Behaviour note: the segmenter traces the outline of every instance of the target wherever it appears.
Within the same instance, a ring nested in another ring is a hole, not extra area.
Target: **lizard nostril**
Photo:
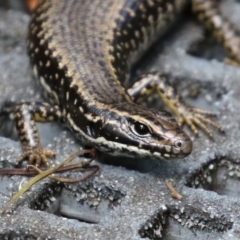
[[[176,140],[174,144],[175,148],[179,149],[182,153],[187,154],[191,153],[192,149],[192,142],[189,138],[189,140]]]
[[[184,146],[184,142],[182,140],[178,140],[174,142],[176,143],[174,144],[176,148],[182,148]]]

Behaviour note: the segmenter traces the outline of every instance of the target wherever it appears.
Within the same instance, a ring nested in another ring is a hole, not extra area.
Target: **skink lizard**
[[[210,136],[211,132],[206,125],[208,124],[222,131],[220,125],[207,118],[211,113],[188,106],[174,88],[170,85],[166,76],[158,72],[146,74],[128,90],[124,88],[123,84],[129,77],[129,73],[132,67],[143,55],[156,40],[163,35],[187,3],[191,2],[193,10],[206,27],[212,30],[213,34],[226,48],[230,59],[236,62],[240,62],[239,33],[230,22],[221,15],[216,1],[210,0],[123,0],[119,1],[109,0],[77,0],[46,0],[41,2],[32,16],[29,29],[28,44],[28,51],[35,75],[49,102],[29,102],[10,105],[3,105],[0,112],[10,116],[16,123],[22,146],[23,154],[17,159],[17,164],[27,158],[30,163],[49,165],[47,158],[55,154],[48,150],[44,150],[41,146],[35,122],[59,121],[67,124],[76,136],[83,143],[109,155],[128,157],[144,157],[162,159],[168,159],[187,156],[192,150],[192,142],[190,137],[179,127],[186,123],[196,135],[198,126]],[[156,91],[167,106],[178,117],[178,123],[168,112],[149,109],[135,103],[141,95],[146,97]]]

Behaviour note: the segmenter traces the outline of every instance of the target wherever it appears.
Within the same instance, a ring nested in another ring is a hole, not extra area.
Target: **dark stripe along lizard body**
[[[187,106],[161,73],[148,73],[128,91],[122,85],[127,80],[131,67],[166,30],[174,21],[178,14],[189,1],[183,0],[94,0],[90,1],[82,0],[47,0],[42,2],[33,15],[30,25],[28,47],[35,74],[48,97],[54,105],[43,103],[29,103],[3,108],[2,112],[8,113],[14,112],[13,117],[16,121],[23,148],[23,152],[18,161],[28,157],[31,162],[36,161],[38,166],[42,161],[47,164],[46,156],[51,156],[52,152],[43,150],[42,151],[34,121],[51,121],[55,120],[66,122],[76,135],[82,142],[110,155],[133,157],[167,158],[184,157],[192,151],[192,143],[190,139],[177,124],[173,117],[166,112],[148,109],[133,102],[141,95],[149,95],[151,88],[156,90],[167,105],[177,116],[181,125],[185,122],[190,126],[194,133],[197,133],[197,126],[203,129],[208,135],[212,135],[205,124],[209,124],[221,130],[221,126],[204,117],[210,113]],[[233,46],[233,42],[237,39],[238,33],[229,22],[220,15],[215,1],[193,0],[192,7],[199,17],[214,34],[225,46],[229,53],[229,57],[235,62],[239,62],[239,42]],[[31,116],[26,117],[30,112]]]

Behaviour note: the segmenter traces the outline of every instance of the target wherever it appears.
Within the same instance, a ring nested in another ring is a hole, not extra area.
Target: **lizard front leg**
[[[54,157],[55,155],[53,151],[43,149],[41,145],[38,130],[35,122],[43,122],[58,121],[63,122],[63,117],[59,107],[57,106],[42,102],[25,102],[27,103],[15,104],[3,104],[0,110],[0,116],[7,115],[11,119],[15,121],[16,126],[21,143],[22,149],[22,153],[17,160],[17,165],[24,160],[27,159],[29,164],[34,164],[37,166],[44,164],[45,166],[49,166],[48,157]]]
[[[143,75],[140,80],[135,83],[128,91],[128,92],[135,102],[136,101],[141,100],[146,97],[150,95],[154,92],[157,92],[161,99],[165,105],[177,118],[180,127],[187,124],[196,136],[198,133],[198,128],[202,129],[209,137],[214,137],[207,125],[209,125],[217,129],[223,133],[223,128],[217,123],[207,118],[216,115],[211,112],[192,107],[185,102],[175,88],[169,83],[167,76],[159,72],[154,72],[152,73],[148,73]]]

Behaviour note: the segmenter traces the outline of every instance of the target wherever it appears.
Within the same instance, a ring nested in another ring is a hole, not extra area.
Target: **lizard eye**
[[[150,131],[148,127],[145,125],[139,122],[135,122],[132,127],[133,132],[138,135],[141,136],[148,136],[150,135]]]

